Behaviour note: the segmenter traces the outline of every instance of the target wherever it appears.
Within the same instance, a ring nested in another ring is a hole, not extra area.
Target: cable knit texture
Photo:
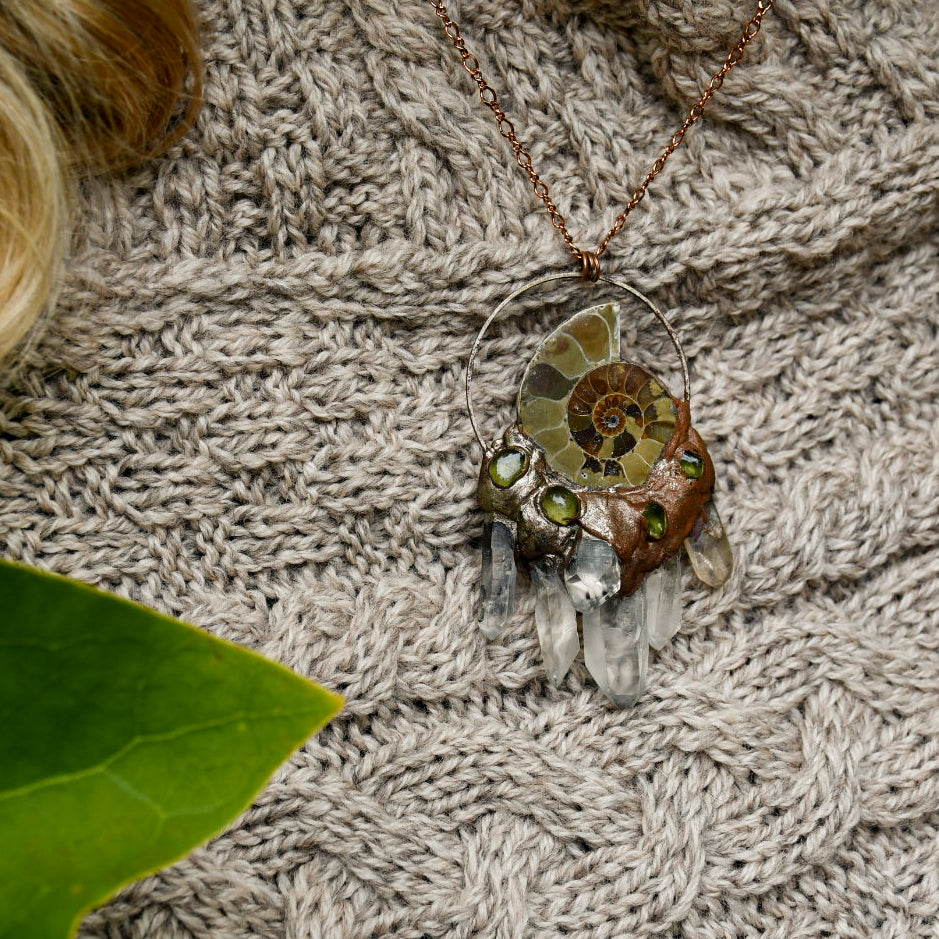
[[[473,502],[478,452],[460,393],[465,361],[482,318],[516,285],[570,264],[565,250],[423,0],[205,0],[208,98],[199,124],[167,158],[127,179],[86,187],[76,254],[56,319],[0,402],[0,540],[4,554],[127,595],[283,662],[347,696],[345,713],[294,756],[236,825],[182,862],[129,888],[84,921],[83,939],[338,939],[454,937],[936,937],[939,861],[939,11],[917,0],[779,0],[762,33],[612,248],[607,269],[652,295],[685,337],[693,374],[695,419],[719,467],[718,493],[739,564],[725,589],[705,590],[685,573],[685,626],[649,666],[649,689],[634,710],[618,712],[597,691],[580,660],[559,690],[545,683],[526,583],[505,641],[488,645],[475,626],[481,520]],[[463,0],[452,7],[582,243],[595,244],[715,69],[754,5],[733,0]],[[495,333],[479,378],[487,433],[505,426],[522,365],[554,321],[546,310],[520,309]],[[631,324],[629,341],[645,360],[658,347],[654,324]]]

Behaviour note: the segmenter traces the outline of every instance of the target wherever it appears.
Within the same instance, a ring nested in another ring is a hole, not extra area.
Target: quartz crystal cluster
[[[644,690],[650,645],[657,651],[675,635],[681,625],[681,555],[685,552],[696,575],[711,587],[724,583],[732,572],[733,555],[712,497],[714,470],[703,441],[691,426],[689,401],[672,397],[658,379],[641,366],[619,359],[619,307],[610,303],[577,313],[547,337],[529,364],[519,391],[517,424],[505,433],[502,443],[485,454],[477,496],[485,513],[480,628],[493,640],[503,634],[514,607],[518,561],[527,562],[535,595],[535,622],[548,677],[557,684],[566,676],[582,645],[586,666],[601,690],[620,707],[632,706]]]
[[[545,558],[531,564],[531,579],[535,595],[535,623],[548,678],[556,685],[564,678],[580,650],[580,635],[582,631],[585,665],[603,693],[620,708],[633,705],[645,689],[649,647],[659,651],[678,631],[681,625],[681,554],[646,575],[639,588],[627,596],[620,593],[621,562],[609,543],[584,532],[569,562],[563,571],[557,559]],[[490,518],[485,525],[483,552],[481,629],[492,640],[503,634],[513,610],[517,574],[511,533],[506,525]],[[693,569],[705,583],[717,587],[732,573],[732,550],[712,501],[706,522],[684,542]]]

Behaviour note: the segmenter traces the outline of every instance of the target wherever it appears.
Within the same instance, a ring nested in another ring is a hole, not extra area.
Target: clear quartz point
[[[681,568],[680,555],[676,554],[673,558],[660,567],[646,575],[641,586],[645,601],[645,617],[649,644],[656,650],[661,649],[678,631],[681,625]]]
[[[556,685],[560,683],[568,671],[580,648],[576,612],[555,565],[545,561],[540,561],[531,567],[531,577],[535,592],[535,620],[546,671],[551,682]]]
[[[725,583],[733,572],[733,553],[716,507],[715,502],[711,499],[704,508],[691,534],[685,541],[685,547],[694,570],[700,580],[711,587],[718,587]]]
[[[607,542],[583,532],[576,551],[565,572],[564,577],[568,592],[574,606],[578,611],[587,612],[600,606],[619,591],[621,574],[618,556],[612,546]]]
[[[488,515],[484,525],[482,553],[481,594],[479,614],[479,625],[484,634],[491,639],[498,638],[503,632],[514,609],[516,582],[516,566],[514,552],[514,538],[511,529],[503,522]]]
[[[648,663],[648,644],[645,622],[644,597],[641,589],[626,597],[615,596],[599,607],[583,615],[584,647],[585,661],[588,669],[604,694],[620,707],[633,706],[644,690]]]

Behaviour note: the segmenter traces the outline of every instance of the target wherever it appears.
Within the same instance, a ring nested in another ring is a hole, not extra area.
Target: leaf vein
[[[65,773],[43,778],[17,788],[4,791],[0,790],[0,802],[7,801],[47,788],[80,780],[106,770],[114,763],[141,745],[172,740],[191,734],[223,727],[243,721],[254,722],[277,718],[287,718],[309,715],[309,710],[274,710],[265,712],[235,715],[229,718],[192,725],[161,733],[141,735],[136,735],[111,755],[95,765],[70,773]]]

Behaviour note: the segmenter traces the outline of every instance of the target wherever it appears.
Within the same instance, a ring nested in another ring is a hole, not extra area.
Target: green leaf
[[[176,860],[220,831],[248,805],[276,767],[340,708],[342,699],[256,654],[147,609],[67,579],[0,561],[0,938],[5,939],[60,939],[75,930],[82,914],[127,883]]]

